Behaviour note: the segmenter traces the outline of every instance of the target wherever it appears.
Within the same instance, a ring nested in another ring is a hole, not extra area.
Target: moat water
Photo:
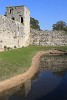
[[[67,58],[66,54],[65,56],[60,55],[58,56],[54,55],[56,56],[52,55],[54,56],[46,56],[41,58],[41,60],[38,72],[35,76],[34,78],[30,79],[29,83],[30,82],[29,84],[28,82],[28,87],[30,88],[27,95],[25,96],[22,95],[22,93],[20,93],[22,91],[25,91],[21,89],[20,88],[20,92],[19,91],[18,92],[11,95],[8,99],[9,100],[67,100]],[[29,85],[30,83],[30,87]]]

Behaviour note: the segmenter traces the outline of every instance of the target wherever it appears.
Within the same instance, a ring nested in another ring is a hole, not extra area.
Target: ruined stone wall
[[[30,44],[30,12],[24,5],[24,18],[23,16],[24,24],[24,30],[25,36],[25,40],[24,44],[27,46]],[[25,43],[26,43],[27,44],[25,44]]]
[[[25,42],[29,40],[27,40],[26,41],[25,35],[26,37],[26,33],[24,32],[24,28],[23,24],[8,18],[4,16],[0,16],[0,49],[4,48],[4,46],[5,46],[9,47],[14,48],[14,46],[18,48],[24,46],[29,45]],[[29,34],[27,37],[27,39],[29,38]]]
[[[47,45],[52,46],[61,45],[59,46],[67,45],[67,34],[63,33],[65,32],[53,31],[39,31],[32,29],[31,30],[30,39],[30,43],[34,45],[38,45],[47,46]]]
[[[36,45],[40,45],[45,46],[49,45],[49,46],[53,45],[54,46],[58,45],[62,46],[63,45],[67,45],[67,36],[64,32],[52,31],[38,31],[33,29],[32,28],[30,33],[30,11],[24,6],[9,6],[11,7],[7,7],[6,10],[6,16],[1,16],[0,14],[0,50],[4,48],[5,46],[8,47],[14,48],[15,47],[19,48],[23,46],[28,46],[29,44]]]
[[[30,41],[29,37],[30,33],[30,12],[28,8],[24,6],[9,6],[7,7],[6,8],[6,17],[7,17],[14,20],[20,22],[18,23],[22,23],[24,27],[25,41],[23,41],[23,45],[24,44],[27,46],[28,45]]]
[[[24,7],[22,6],[7,6],[6,9],[6,16],[11,19],[14,18],[15,21],[21,22],[21,16],[23,19],[24,15]]]

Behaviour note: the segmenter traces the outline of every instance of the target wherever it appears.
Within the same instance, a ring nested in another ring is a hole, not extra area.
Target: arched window
[[[10,10],[10,15],[11,13],[11,8]]]

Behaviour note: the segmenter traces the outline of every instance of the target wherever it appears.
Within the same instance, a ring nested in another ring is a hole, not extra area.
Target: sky
[[[4,14],[6,11],[6,6],[14,6],[25,5],[30,11],[30,16],[38,20],[39,22],[39,24],[42,30],[52,30],[53,23],[54,25],[56,22],[62,20],[60,21],[65,21],[67,24],[67,0],[0,0],[0,15],[4,15]]]

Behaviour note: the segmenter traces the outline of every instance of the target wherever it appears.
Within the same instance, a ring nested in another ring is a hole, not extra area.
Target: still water
[[[28,84],[29,88],[30,88],[27,96],[23,97],[20,93],[19,95],[19,92],[14,94],[11,96],[10,96],[8,100],[67,100],[67,56],[60,56],[62,55],[58,56],[54,56],[55,55],[51,56],[46,56],[41,58],[40,66],[39,67],[38,72],[35,78],[29,80],[32,80],[28,82],[31,82],[29,83]],[[21,90],[19,91],[23,91],[25,90]],[[30,87],[29,85],[30,83]]]

